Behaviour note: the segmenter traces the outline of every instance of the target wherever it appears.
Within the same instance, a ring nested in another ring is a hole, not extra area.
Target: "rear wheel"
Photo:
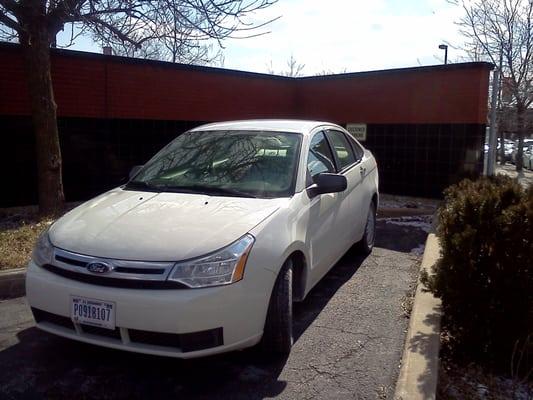
[[[293,344],[292,319],[292,260],[287,260],[283,266],[276,280],[271,296],[263,335],[262,342],[262,347],[265,352],[279,354],[288,354]]]
[[[370,254],[373,248],[375,239],[376,219],[376,210],[375,203],[372,201],[368,211],[363,237],[357,245],[359,250],[362,254]]]

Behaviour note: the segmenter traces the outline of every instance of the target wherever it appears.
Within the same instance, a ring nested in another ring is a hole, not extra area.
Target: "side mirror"
[[[347,187],[347,180],[344,175],[329,173],[321,173],[314,178],[314,184],[310,186],[307,190],[309,196],[314,197],[320,194],[327,193],[333,193],[340,192],[344,191]]]
[[[129,178],[130,180],[134,178],[132,177],[135,177],[143,166],[141,165],[137,165],[133,167],[132,167],[129,174]]]

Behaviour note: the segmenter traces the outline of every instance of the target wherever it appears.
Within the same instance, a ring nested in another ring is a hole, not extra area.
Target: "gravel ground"
[[[459,365],[449,360],[441,360],[439,371],[439,383],[437,389],[437,398],[441,400],[533,400],[533,380],[525,381],[522,376],[516,377],[498,375],[488,372],[481,367],[472,363],[466,366]]]
[[[426,231],[416,224],[397,224],[379,220],[377,246],[366,260],[350,250],[312,291],[304,302],[295,306],[295,344],[289,358],[269,360],[253,349],[203,359],[187,361],[109,350],[56,337],[36,329],[24,297],[0,302],[0,399],[32,398],[99,399],[183,398],[192,399],[261,399],[265,398],[298,399],[318,398],[329,399],[379,399],[392,398],[397,377],[408,323],[408,299],[416,281],[420,258],[416,251],[425,241]]]

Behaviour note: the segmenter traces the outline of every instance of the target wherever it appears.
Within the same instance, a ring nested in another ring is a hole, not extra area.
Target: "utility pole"
[[[492,91],[491,104],[490,116],[489,139],[489,147],[487,157],[487,161],[486,176],[493,176],[495,173],[495,169],[497,145],[497,107],[499,88],[500,79],[499,77],[500,73],[500,69],[496,67],[493,73]]]
[[[506,162],[505,157],[505,133],[502,127],[502,122],[503,112],[502,101],[503,81],[504,77],[503,68],[503,49],[500,48],[499,66],[498,68],[500,72],[499,75],[499,82],[497,108],[497,130],[495,135],[500,138],[500,165],[505,165]],[[497,163],[497,155],[494,163]]]

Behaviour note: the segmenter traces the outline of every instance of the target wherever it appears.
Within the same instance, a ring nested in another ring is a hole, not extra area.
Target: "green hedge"
[[[422,280],[427,288],[442,300],[443,314],[442,325],[449,338],[449,347],[455,355],[487,361],[508,370],[515,352],[513,363],[517,363],[517,353],[522,356],[520,369],[533,361],[533,241],[533,186],[526,191],[514,179],[499,175],[491,178],[483,178],[475,181],[465,180],[445,190],[445,201],[439,212],[438,234],[442,248],[441,258],[435,267],[433,276],[423,273]]]

